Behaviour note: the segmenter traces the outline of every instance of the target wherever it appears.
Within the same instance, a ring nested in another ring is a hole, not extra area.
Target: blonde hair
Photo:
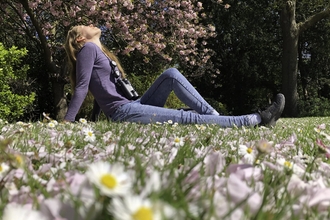
[[[71,83],[72,91],[74,91],[76,84],[76,58],[77,54],[84,44],[84,42],[81,43],[77,41],[77,39],[80,35],[79,29],[78,26],[75,26],[68,31],[64,47],[67,55],[69,68],[70,81]],[[104,46],[102,44],[102,50],[105,54],[107,57],[116,62],[119,69],[121,73],[123,78],[125,78],[125,73],[121,65],[120,64],[119,59]]]

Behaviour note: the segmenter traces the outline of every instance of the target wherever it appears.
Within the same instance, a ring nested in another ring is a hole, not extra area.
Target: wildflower
[[[283,158],[281,158],[277,160],[277,163],[281,165],[285,168],[290,169],[292,169],[294,164],[292,162],[288,161]]]
[[[1,180],[4,176],[5,176],[8,171],[10,167],[5,163],[1,163],[0,166],[0,182]]]
[[[21,168],[24,167],[25,163],[25,159],[22,155],[18,154],[15,154],[11,155],[11,157],[12,165],[17,168]]]
[[[272,149],[274,143],[271,140],[270,142],[266,140],[260,140],[257,145],[258,146],[256,146],[259,153],[270,153],[270,152]]]
[[[206,126],[204,125],[200,125],[196,124],[195,127],[199,130],[203,131],[206,130]]]
[[[329,147],[326,146],[322,141],[323,140],[317,139],[316,142],[317,147],[318,145],[318,149],[320,153],[329,153]]]
[[[41,220],[45,220],[49,219],[47,218],[38,211],[34,210],[28,208],[18,204],[11,203],[9,204],[8,204],[4,210],[3,217],[2,219],[5,220],[14,220],[12,219],[19,220],[37,220],[35,219]]]
[[[303,168],[296,164],[290,161],[288,161],[283,158],[278,158],[276,162],[285,170],[285,169],[287,170],[294,171],[292,172],[298,175],[301,175],[305,173],[305,170]]]
[[[253,164],[256,158],[256,154],[255,150],[254,150],[251,145],[251,147],[247,147],[246,145],[239,145],[238,154],[241,156],[243,156],[242,160],[244,160],[242,161],[249,164]]]
[[[92,129],[87,127],[88,128],[83,128],[83,132],[85,136],[84,141],[89,142],[94,142],[96,138]]]
[[[79,122],[83,124],[87,124],[87,120],[83,118],[81,118],[80,117]]]
[[[327,126],[323,123],[317,126],[317,128],[321,130],[324,130],[326,127]]]
[[[128,173],[124,172],[124,167],[118,164],[111,165],[106,162],[100,161],[90,165],[86,173],[87,178],[99,189],[101,194],[108,196],[123,195],[127,194],[131,187],[132,182]]]
[[[157,192],[161,190],[162,183],[161,179],[161,175],[158,171],[154,170],[151,170],[143,190],[142,190],[141,194],[145,195],[149,195],[154,192]]]
[[[169,219],[175,217],[173,208],[159,201],[153,202],[151,200],[140,197],[142,196],[130,195],[132,196],[127,196],[123,198],[114,198],[111,203],[108,207],[108,211],[113,215],[115,219],[120,220],[154,220]]]
[[[56,123],[50,122],[48,123],[48,127],[53,128],[57,125],[54,124]]]
[[[184,138],[182,137],[175,137],[173,141],[174,143],[174,145],[178,147],[179,146],[183,146],[184,144]]]
[[[217,174],[221,173],[225,165],[225,159],[223,155],[218,151],[214,152],[212,152],[206,155],[203,162],[204,162],[205,166],[205,174],[211,176],[217,175]]]
[[[55,125],[55,126],[59,124],[58,123],[56,120],[53,120],[49,121]]]
[[[322,131],[319,133],[324,136],[327,140],[330,140],[330,135],[329,135],[326,133]]]

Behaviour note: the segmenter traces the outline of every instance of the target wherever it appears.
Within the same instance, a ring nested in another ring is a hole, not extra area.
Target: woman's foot
[[[285,105],[285,98],[283,94],[279,93],[279,95],[278,93],[274,102],[273,102],[271,106],[269,106],[266,110],[262,111],[259,112],[259,113],[261,117],[262,121],[260,124],[261,125],[269,127],[272,127],[276,125],[276,121],[278,120],[282,113]]]

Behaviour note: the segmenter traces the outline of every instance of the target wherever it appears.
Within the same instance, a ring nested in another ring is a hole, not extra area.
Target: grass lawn
[[[0,215],[4,220],[83,219],[117,219],[121,220],[182,219],[208,220],[227,219],[330,219],[330,193],[329,183],[330,169],[330,117],[322,118],[284,118],[279,120],[275,128],[221,128],[215,125],[178,125],[170,122],[146,125],[127,123],[113,123],[105,121],[94,123],[88,122],[83,119],[76,123],[64,124],[49,119],[36,123],[27,123],[19,122],[12,125],[0,120],[0,186],[1,190],[0,205]]]

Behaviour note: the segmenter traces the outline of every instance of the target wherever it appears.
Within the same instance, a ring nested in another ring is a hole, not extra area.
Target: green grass
[[[175,219],[328,219],[330,195],[329,181],[330,169],[327,152],[330,145],[330,117],[319,118],[281,118],[275,128],[221,128],[215,125],[174,125],[170,123],[143,125],[128,123],[114,123],[105,121],[90,123],[56,124],[54,128],[49,126],[49,121],[38,123],[25,123],[9,124],[4,122],[0,123],[1,134],[0,153],[1,168],[0,173],[1,200],[0,212],[1,216],[6,204],[15,202],[31,204],[34,209],[39,210],[51,197],[77,211],[81,207],[85,210],[82,219],[114,219],[107,209],[114,197],[104,195],[98,186],[89,183],[88,187],[79,182],[90,165],[99,160],[105,161],[110,164],[120,164],[131,178],[133,191],[125,196],[139,195],[143,194],[145,199],[149,199],[154,203],[161,201],[168,205],[175,214]],[[101,209],[90,205],[74,190],[80,187],[94,191],[93,204],[100,204]],[[241,144],[254,153],[251,164],[245,165],[249,160],[244,159],[239,149]],[[91,128],[96,140],[92,142],[84,140],[86,136],[81,130],[87,127]],[[270,145],[267,153],[258,152],[260,141],[266,141]],[[182,137],[181,145],[174,141]],[[5,165],[9,166],[8,172],[3,172]],[[93,213],[93,217],[86,217],[89,213]],[[155,173],[158,178],[152,178]],[[41,214],[46,215],[44,209]]]

